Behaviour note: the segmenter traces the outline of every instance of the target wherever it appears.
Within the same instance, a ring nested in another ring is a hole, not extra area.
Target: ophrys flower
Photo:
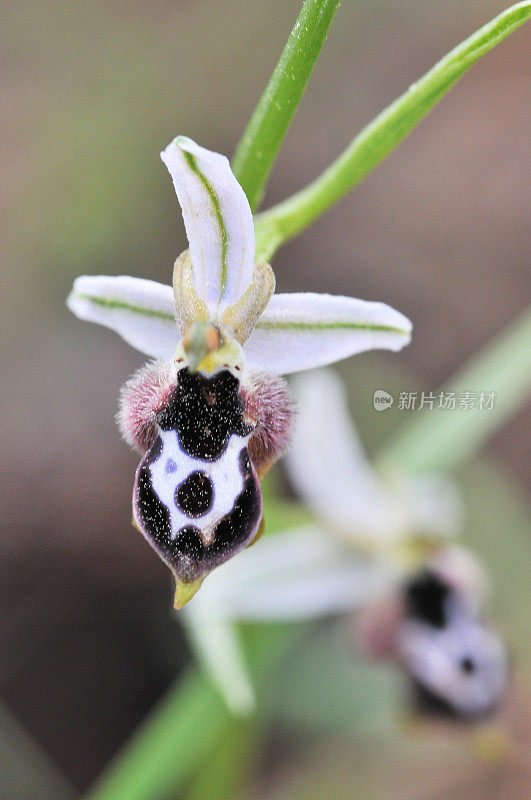
[[[289,440],[292,411],[289,395],[280,374],[316,367],[370,348],[401,349],[410,339],[411,324],[403,315],[383,304],[313,293],[273,296],[275,281],[270,265],[253,263],[255,249],[253,219],[245,194],[236,180],[225,157],[200,147],[185,137],[176,138],[161,155],[170,172],[181,206],[190,247],[175,262],[172,287],[130,277],[85,276],[77,279],[67,304],[78,317],[109,326],[140,351],[158,359],[140,370],[123,388],[119,418],[122,435],[144,455],[136,475],[133,505],[135,523],[177,578],[176,606],[181,607],[196,591],[207,573],[253,541],[259,533],[262,509],[258,479],[284,450]]]

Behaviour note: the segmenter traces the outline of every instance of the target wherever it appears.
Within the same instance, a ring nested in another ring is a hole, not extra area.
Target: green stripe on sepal
[[[87,300],[99,306],[113,310],[122,310],[131,312],[143,316],[175,322],[174,315],[161,311],[133,305],[123,301],[115,300],[82,293],[74,295],[76,298]]]
[[[349,322],[324,322],[320,323],[292,322],[258,322],[256,328],[267,330],[306,330],[310,331],[333,330],[362,330],[386,332],[397,333],[405,335],[409,335],[410,331],[391,326],[376,324],[372,324]]]
[[[195,157],[190,153],[183,149],[182,152],[185,160],[190,169],[198,178],[208,194],[212,204],[214,214],[219,228],[221,245],[220,298],[224,295],[227,282],[227,255],[229,238],[221,210],[220,201],[211,183],[200,170],[197,164]]]

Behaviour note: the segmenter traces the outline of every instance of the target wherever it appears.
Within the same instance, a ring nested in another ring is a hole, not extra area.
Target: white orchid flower
[[[67,305],[79,318],[112,328],[141,353],[159,359],[171,359],[191,320],[208,320],[226,326],[244,347],[246,367],[276,374],[286,374],[327,364],[370,349],[400,350],[410,341],[411,323],[405,316],[385,304],[326,294],[302,293],[272,295],[275,280],[269,267],[254,265],[255,240],[252,214],[246,196],[234,176],[226,157],[202,148],[186,137],[179,136],[160,154],[171,175],[182,209],[190,250],[177,260],[173,288],[149,280],[130,277],[84,276],[77,279]]]
[[[161,155],[172,177],[182,210],[189,246],[174,265],[173,287],[133,277],[82,276],[76,280],[67,305],[79,318],[111,327],[136,349],[156,359],[137,373],[123,388],[118,423],[124,438],[143,455],[135,480],[133,511],[136,526],[172,570],[176,580],[175,606],[179,608],[197,591],[206,574],[251,543],[261,533],[262,502],[258,479],[285,449],[289,440],[292,411],[289,394],[279,375],[326,364],[372,348],[399,350],[410,341],[411,322],[387,305],[344,297],[307,293],[273,295],[275,279],[269,264],[254,264],[255,248],[253,220],[249,204],[225,157],[198,146],[188,138],[178,136]]]
[[[351,421],[340,381],[331,370],[319,370],[298,377],[293,383],[298,407],[296,430],[291,447],[285,456],[288,473],[301,498],[316,515],[316,523],[268,537],[210,576],[197,600],[185,610],[185,621],[199,655],[208,666],[232,709],[241,713],[252,707],[253,689],[238,642],[234,620],[264,621],[301,619],[352,611],[379,597],[401,581],[410,565],[412,546],[416,539],[439,541],[456,532],[460,519],[460,503],[454,488],[450,482],[436,476],[396,477],[389,484],[373,469],[364,453]]]

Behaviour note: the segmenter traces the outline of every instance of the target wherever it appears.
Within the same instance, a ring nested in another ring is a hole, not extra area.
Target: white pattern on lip
[[[158,459],[149,466],[153,491],[168,510],[171,524],[171,539],[175,539],[178,533],[183,527],[192,525],[200,531],[202,542],[206,545],[211,543],[217,523],[233,509],[236,499],[244,490],[244,477],[240,469],[239,457],[249,438],[231,434],[227,446],[220,458],[214,461],[193,458],[183,451],[176,430],[161,431],[162,449]],[[210,479],[214,490],[213,501],[208,512],[199,517],[188,516],[175,504],[175,493],[177,488],[192,472],[201,471]],[[170,460],[177,468],[168,472],[167,465]]]
[[[485,712],[498,701],[507,683],[508,665],[504,646],[499,637],[492,631],[486,628],[477,620],[469,617],[455,604],[448,603],[449,623],[442,629],[412,619],[402,624],[397,643],[400,654],[411,673],[420,683],[466,716],[474,716]],[[471,661],[474,667],[469,670],[461,668],[464,660]]]

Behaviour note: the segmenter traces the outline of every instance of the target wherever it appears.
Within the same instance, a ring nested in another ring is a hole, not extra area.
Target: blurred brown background
[[[239,0],[37,2],[7,2],[2,46],[4,227],[0,239],[2,266],[2,406],[0,500],[3,513],[0,531],[1,578],[0,691],[5,702],[78,787],[86,786],[190,656],[176,622],[168,613],[169,577],[163,566],[130,526],[130,495],[136,459],[120,441],[113,421],[119,385],[143,360],[112,333],[76,321],[63,304],[76,274],[131,274],[169,282],[174,258],[185,246],[184,229],[171,183],[158,154],[171,138],[182,132],[205,146],[230,155],[269,76],[300,7],[300,0],[272,0],[250,3]],[[399,355],[371,354],[379,369],[393,358],[431,390],[525,308],[529,294],[528,251],[529,32],[521,29],[474,67],[398,150],[344,201],[274,259],[279,291],[328,291],[388,302],[415,321],[412,345]],[[365,123],[454,45],[507,5],[494,0],[380,0],[364,3],[344,1],[271,178],[264,206],[277,202],[315,177]],[[522,412],[496,436],[489,448],[521,486],[529,472],[529,430]]]

